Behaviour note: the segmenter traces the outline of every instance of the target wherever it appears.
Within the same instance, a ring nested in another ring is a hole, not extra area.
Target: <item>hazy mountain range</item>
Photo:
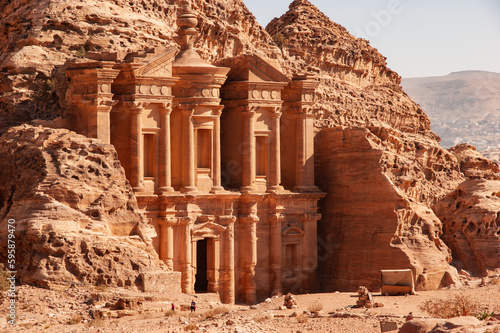
[[[443,138],[441,144],[445,149],[463,142],[469,143],[476,146],[477,150],[495,160],[500,162],[500,73],[481,71],[460,71],[444,76],[413,78],[406,78],[402,80],[404,91],[413,99],[422,106],[425,113],[430,117],[433,131]]]

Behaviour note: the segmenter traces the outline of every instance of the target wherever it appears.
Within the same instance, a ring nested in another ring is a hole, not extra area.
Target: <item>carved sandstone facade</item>
[[[224,303],[242,302],[251,303],[279,292],[306,292],[313,289],[317,264],[317,222],[320,218],[317,201],[324,195],[314,184],[314,141],[312,110],[316,80],[307,76],[296,76],[291,80],[267,61],[257,55],[246,55],[223,60],[216,66],[204,62],[193,49],[192,45],[197,19],[188,9],[176,21],[179,27],[177,41],[182,48],[179,53],[173,48],[142,54],[132,54],[122,62],[101,60],[70,63],[67,72],[69,87],[67,92],[68,114],[72,128],[78,132],[114,145],[141,207],[145,209],[158,234],[154,244],[159,256],[171,270],[182,272],[182,292],[218,292]]]

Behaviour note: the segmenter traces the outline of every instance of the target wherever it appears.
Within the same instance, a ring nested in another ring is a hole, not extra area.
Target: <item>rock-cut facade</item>
[[[321,217],[318,211],[318,200],[325,195],[314,184],[314,134],[312,108],[317,81],[308,75],[286,76],[269,60],[253,54],[224,59],[215,66],[202,60],[192,47],[197,23],[196,17],[187,7],[177,19],[178,29],[176,40],[180,47],[131,54],[119,62],[110,55],[94,55],[94,59],[79,60],[68,64],[67,116],[74,131],[114,145],[139,204],[156,230],[155,249],[170,270],[180,272],[182,292],[217,292],[224,303],[241,302],[251,304],[277,293],[314,291],[317,265],[317,223]]]

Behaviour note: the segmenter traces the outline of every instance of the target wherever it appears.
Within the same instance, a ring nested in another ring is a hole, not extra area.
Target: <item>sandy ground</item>
[[[7,297],[2,300],[0,323],[1,332],[128,332],[187,332],[190,328],[198,332],[313,332],[362,333],[381,332],[381,322],[389,321],[396,322],[401,326],[410,312],[417,318],[430,316],[421,310],[420,305],[428,299],[446,299],[460,295],[480,305],[480,312],[500,313],[500,280],[490,278],[486,286],[479,287],[479,280],[471,280],[469,286],[432,291],[419,292],[418,295],[396,296],[384,296],[373,292],[374,302],[383,303],[383,307],[369,309],[361,308],[353,308],[357,299],[357,293],[330,293],[297,295],[298,309],[278,310],[283,303],[283,297],[276,297],[253,306],[241,305],[222,305],[215,294],[201,294],[197,295],[173,294],[158,295],[141,293],[123,289],[66,287],[55,290],[42,289],[29,286],[20,286],[17,290],[18,297],[16,303],[18,319],[16,328],[7,325]],[[106,303],[110,304],[120,297],[135,299],[145,299],[144,303],[134,309],[107,312],[121,318],[92,319],[96,309],[106,309]],[[172,302],[178,307],[189,304],[194,299],[197,304],[196,312],[183,311],[169,312]],[[313,303],[321,303],[323,308],[316,317],[307,313]],[[223,313],[213,314],[218,311]]]

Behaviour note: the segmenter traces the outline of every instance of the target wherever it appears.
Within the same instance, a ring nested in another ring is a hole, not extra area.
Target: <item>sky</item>
[[[454,72],[468,70],[481,70],[500,73],[500,0],[309,0],[332,20],[344,26],[353,36],[365,38],[370,41],[370,45],[378,49],[381,54],[387,57],[388,66],[403,77],[441,76]],[[286,12],[292,0],[242,0],[253,14],[264,28],[272,18],[280,16]]]

